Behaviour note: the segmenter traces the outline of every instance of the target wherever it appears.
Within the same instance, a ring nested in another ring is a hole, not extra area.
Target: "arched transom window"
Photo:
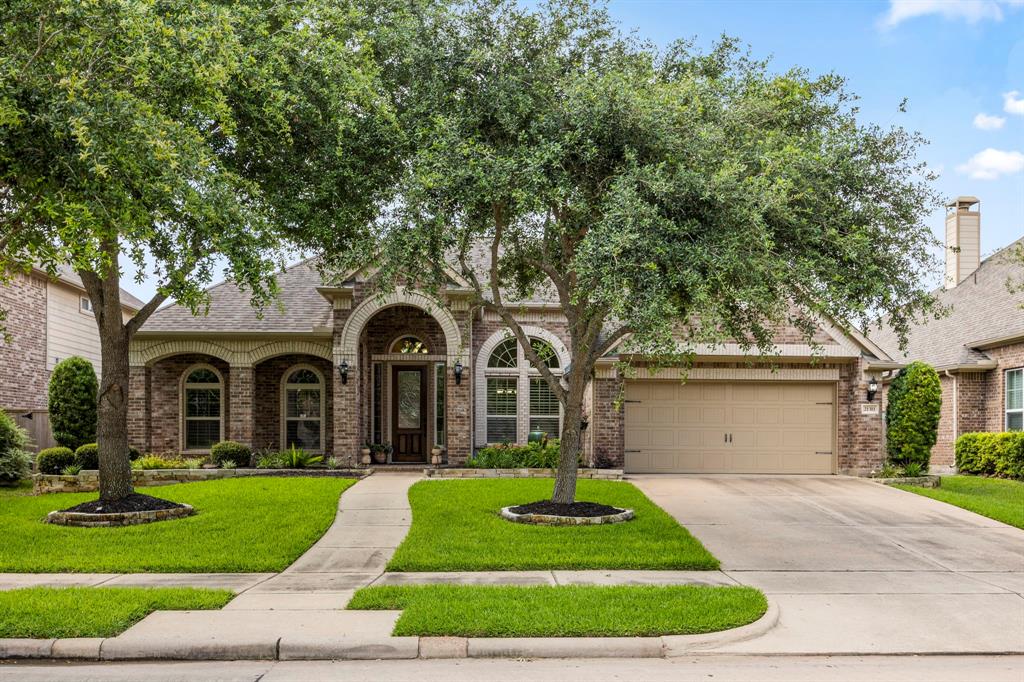
[[[312,367],[298,366],[290,369],[285,373],[282,391],[282,448],[287,449],[294,447],[313,452],[322,452],[324,439],[324,381],[322,375]]]
[[[520,442],[525,440],[529,432],[538,431],[545,432],[552,438],[560,434],[561,406],[549,384],[530,363],[515,337],[509,337],[496,345],[487,359],[483,388],[486,392],[486,439],[487,443]],[[556,376],[562,374],[558,354],[548,341],[531,337],[531,347]]]
[[[223,439],[223,384],[222,377],[216,369],[207,365],[199,365],[191,368],[185,372],[182,388],[182,412],[183,416],[182,451],[208,451],[210,447]]]
[[[392,345],[389,352],[393,354],[429,354],[429,348],[427,344],[414,336],[405,336],[396,340]]]

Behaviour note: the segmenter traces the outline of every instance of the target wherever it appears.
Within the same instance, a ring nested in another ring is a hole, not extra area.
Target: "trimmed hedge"
[[[96,439],[98,382],[92,363],[85,358],[72,356],[56,364],[50,379],[48,390],[48,408],[53,436],[59,445],[73,449]]]
[[[54,475],[61,474],[65,467],[75,464],[76,460],[75,454],[70,448],[64,447],[55,447],[41,450],[36,457],[36,467],[39,473]]]
[[[994,433],[967,433],[960,436],[955,443],[956,466],[960,473],[994,476],[1019,479],[1024,479],[1024,432],[998,432]]]
[[[498,445],[482,448],[465,464],[470,468],[557,468],[559,456],[559,439],[550,439],[543,445],[539,442],[532,442],[522,446],[516,445]]]
[[[904,467],[908,464],[917,464],[926,470],[930,461],[931,451],[936,442],[942,400],[940,379],[935,369],[926,363],[912,362],[900,371],[890,384],[886,414],[887,430],[887,449],[890,461],[896,465]]]
[[[220,467],[226,461],[230,461],[239,467],[246,467],[250,466],[252,454],[252,449],[241,443],[228,440],[217,443],[211,447],[210,454],[210,461]]]
[[[98,470],[98,445],[95,443],[89,443],[81,446],[75,452],[75,463],[79,465],[83,470]],[[141,455],[140,451],[133,447],[129,447],[129,459],[133,462],[138,459]]]

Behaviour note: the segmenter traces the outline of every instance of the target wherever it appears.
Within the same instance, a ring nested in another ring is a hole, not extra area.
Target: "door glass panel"
[[[417,371],[398,371],[398,429],[419,429],[421,422],[421,373]]]

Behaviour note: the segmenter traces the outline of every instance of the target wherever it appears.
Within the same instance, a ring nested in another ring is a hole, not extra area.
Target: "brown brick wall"
[[[230,419],[230,369],[227,363],[214,357],[203,355],[177,355],[158,361],[150,368],[150,445],[148,449],[157,453],[178,453],[181,448],[180,435],[181,401],[180,390],[184,372],[197,363],[207,364],[216,368],[221,374],[225,384],[222,389],[224,427],[226,436]]]
[[[0,334],[0,409],[23,410],[46,410],[48,377],[46,353],[47,297],[46,281],[37,275],[14,274],[11,282],[0,287],[0,309],[7,311],[7,318],[0,326],[6,329],[9,339]]]
[[[253,447],[259,449],[271,449],[276,450],[281,448],[281,403],[282,381],[285,372],[297,365],[302,364],[314,367],[321,373],[325,381],[324,392],[326,403],[324,407],[325,422],[324,427],[325,454],[329,456],[334,453],[334,421],[331,417],[334,412],[334,377],[335,371],[331,362],[318,357],[303,355],[288,355],[273,358],[259,364],[254,369],[255,376],[254,399],[255,410],[253,436]]]

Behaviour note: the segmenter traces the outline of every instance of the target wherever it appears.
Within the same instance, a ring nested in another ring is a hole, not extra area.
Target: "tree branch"
[[[168,298],[164,293],[157,293],[154,297],[147,302],[125,325],[127,336],[130,341],[138,330],[149,318]]]

